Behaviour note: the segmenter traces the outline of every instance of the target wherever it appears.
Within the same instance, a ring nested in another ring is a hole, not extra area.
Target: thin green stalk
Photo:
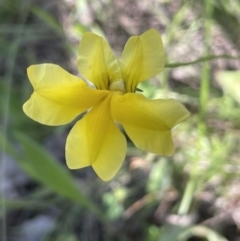
[[[177,13],[174,16],[174,17],[171,22],[168,26],[166,30],[165,39],[165,41],[167,45],[166,47],[168,47],[172,40],[174,39],[176,30],[176,26],[180,26],[184,18],[185,14],[188,9],[189,5],[190,4],[183,1],[182,2],[181,6]],[[170,71],[167,69],[165,69],[165,70],[161,76],[162,78],[162,89],[165,90],[165,93],[166,95],[169,90],[169,88],[168,83]],[[167,55],[166,57],[166,61],[168,61]]]
[[[199,101],[200,106],[199,115],[200,121],[199,128],[201,135],[206,133],[206,125],[205,123],[207,111],[207,105],[209,97],[210,87],[210,63],[205,60],[210,60],[214,56],[209,55],[210,51],[211,31],[211,22],[212,8],[212,4],[210,0],[205,0],[205,37],[204,42],[205,46],[204,55],[208,57],[198,59],[195,63],[202,61],[206,61],[202,65],[201,85],[200,90],[200,97]],[[184,193],[178,212],[179,215],[184,215],[188,213],[193,199],[194,192],[196,188],[197,182],[197,170],[196,163],[193,163],[193,170],[184,192]],[[200,139],[202,135],[199,136]]]
[[[178,212],[179,215],[186,215],[189,211],[192,201],[194,193],[196,186],[196,180],[192,177],[191,176],[184,191],[183,197],[180,204]]]
[[[180,26],[184,20],[184,18],[192,3],[190,2],[192,1],[186,2],[187,1],[182,1],[180,5],[181,6],[179,10],[175,13],[173,19],[172,19],[170,24],[167,27],[165,37],[165,41],[168,45],[169,47],[169,43],[171,43],[172,39],[173,41],[176,34],[176,27]]]
[[[179,26],[182,22],[184,18],[185,14],[188,9],[189,5],[189,3],[187,3],[182,0],[181,1],[180,8],[171,20],[171,22],[166,22],[167,27],[164,38],[165,48],[167,49],[172,40],[174,39],[176,30],[176,26]],[[160,81],[161,87],[164,91],[165,93],[163,94],[167,94],[169,90],[168,84],[169,74],[170,74],[169,70],[165,69],[161,74],[159,81]],[[150,10],[159,20],[161,23],[163,20],[163,15],[158,7],[154,7],[153,5],[150,5]],[[168,61],[168,57],[167,55],[165,61]],[[164,68],[168,68],[166,64]]]
[[[207,62],[217,59],[240,59],[240,56],[223,55],[209,55],[207,56],[201,57],[193,61],[185,62],[167,63],[165,64],[165,68],[175,68],[182,67],[195,64]]]
[[[200,98],[199,102],[200,106],[199,115],[200,120],[199,129],[202,133],[206,133],[206,127],[205,123],[207,110],[207,105],[209,97],[210,87],[210,63],[208,62],[204,62],[202,66],[201,86],[200,89]],[[210,51],[211,33],[211,25],[212,25],[211,21],[212,9],[213,9],[211,1],[207,0],[205,0],[205,37],[204,41],[205,47],[205,55],[209,55]]]

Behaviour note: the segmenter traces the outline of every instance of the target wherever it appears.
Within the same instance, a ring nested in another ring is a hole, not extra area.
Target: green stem
[[[184,191],[183,197],[180,204],[178,212],[179,215],[184,215],[188,213],[191,205],[194,193],[196,186],[196,180],[191,177],[187,184],[187,185]]]
[[[209,97],[210,87],[210,63],[208,62],[204,62],[202,66],[201,86],[200,89],[200,98],[199,102],[200,106],[199,115],[200,118],[199,129],[202,133],[206,133],[206,125],[205,123],[207,111],[207,105]],[[211,33],[211,22],[212,8],[213,10],[211,1],[207,0],[205,0],[205,37],[204,41],[205,45],[205,54],[208,55],[210,51]]]
[[[193,61],[185,62],[178,63],[180,62],[172,63],[167,63],[165,64],[165,68],[175,68],[182,67],[190,65],[195,64],[206,62],[217,59],[240,59],[240,56],[223,55],[210,55],[202,57],[201,57]]]

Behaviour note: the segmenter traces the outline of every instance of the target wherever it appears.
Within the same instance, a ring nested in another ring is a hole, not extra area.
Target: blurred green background
[[[240,236],[240,58],[240,2],[236,0],[177,1],[171,0],[100,0],[63,0],[59,1],[33,0],[0,0],[0,152],[1,156],[0,169],[0,236],[3,241],[136,241],[203,241],[240,241]],[[51,127],[40,125],[23,114],[22,106],[33,91],[26,75],[26,69],[29,65],[43,63],[54,63],[77,75],[76,58],[78,45],[84,32],[91,31],[105,36],[115,53],[119,56],[128,38],[133,35],[139,35],[150,28],[155,28],[161,33],[166,51],[167,61],[166,67],[160,75],[150,81],[142,83],[140,87],[148,98],[173,98],[183,103],[191,113],[191,117],[174,129],[175,154],[168,158],[159,156],[136,149],[129,139],[127,156],[123,166],[114,179],[106,183],[101,181],[90,168],[72,171],[68,170],[65,163],[64,152],[66,137],[74,123],[60,127]]]

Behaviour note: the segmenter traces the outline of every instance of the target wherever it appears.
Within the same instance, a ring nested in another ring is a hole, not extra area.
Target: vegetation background
[[[1,223],[0,236],[3,241],[132,241],[203,241],[240,241],[240,235],[240,56],[240,2],[236,0],[176,0],[88,0],[54,0],[50,1],[38,0],[0,0],[0,7],[0,151],[1,155],[0,172],[0,217]],[[167,61],[166,67],[162,73],[153,80],[142,83],[140,88],[144,90],[143,94],[150,98],[174,98],[183,103],[191,113],[191,117],[174,129],[173,134],[176,150],[174,156],[167,158],[137,150],[129,139],[127,156],[122,168],[113,180],[106,183],[99,180],[91,168],[72,171],[68,170],[65,163],[64,150],[66,137],[74,123],[60,127],[51,127],[40,125],[23,114],[22,105],[30,96],[32,89],[26,75],[26,68],[32,64],[43,63],[54,63],[77,75],[76,58],[78,45],[84,32],[91,31],[105,36],[115,53],[119,56],[127,39],[133,35],[138,35],[151,28],[155,28],[161,33],[166,51]]]

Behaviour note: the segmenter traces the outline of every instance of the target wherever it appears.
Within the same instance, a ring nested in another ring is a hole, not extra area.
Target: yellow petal
[[[139,36],[134,36],[130,38],[127,42],[125,46],[119,62],[122,72],[123,78],[126,84],[127,92],[134,92],[138,84],[143,81],[149,79],[161,72],[165,64],[165,55],[163,46],[161,38],[158,32],[154,29],[150,29],[150,30],[146,32]]]
[[[121,166],[125,156],[127,147],[125,138],[115,125],[110,114],[110,107],[111,93],[102,103],[96,106],[88,112],[84,118],[76,123],[76,124],[72,129],[67,139],[66,150],[66,158],[68,167],[72,169],[82,168],[83,167],[92,165],[95,171],[102,180],[106,181],[111,179],[117,172]]]
[[[81,74],[95,85],[97,89],[109,89],[109,85],[113,82],[117,81],[122,79],[121,74],[120,68],[116,59],[109,46],[105,40],[101,37],[93,33],[85,33],[83,36],[79,46],[78,57],[77,61],[79,70]]]
[[[78,115],[102,101],[107,95],[109,91],[103,91],[90,89],[81,79],[70,74],[59,66],[52,64],[41,64],[39,65],[32,65],[27,70],[28,76],[34,88],[34,92],[28,101],[24,104],[23,109],[26,115],[38,122],[49,125],[60,125],[65,124],[73,120]]]
[[[174,146],[170,130],[156,130],[145,128],[128,125],[126,124],[127,125],[123,125],[125,130],[129,137],[138,148],[140,149],[160,155],[165,156],[169,156],[173,155],[174,151]]]
[[[112,99],[112,104],[111,108],[113,119],[121,123],[125,129],[130,138],[138,148],[161,155],[172,155],[174,150],[171,134],[171,128],[189,116],[189,113],[182,104],[172,99],[166,100],[149,100],[139,94],[128,93],[124,95],[119,95],[115,94]]]

